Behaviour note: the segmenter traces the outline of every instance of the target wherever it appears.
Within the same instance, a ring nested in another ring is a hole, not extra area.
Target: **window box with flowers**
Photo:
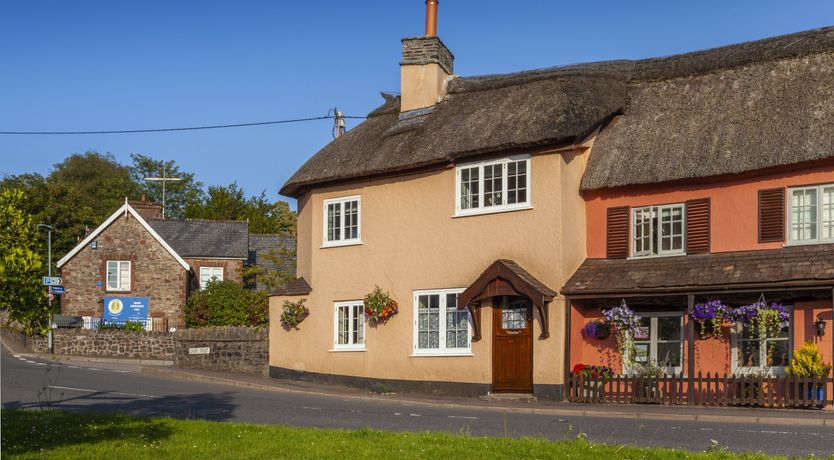
[[[379,286],[376,286],[373,292],[367,295],[364,300],[364,308],[366,316],[372,325],[384,324],[394,315],[398,313],[398,303],[392,299],[387,291],[383,292]]]

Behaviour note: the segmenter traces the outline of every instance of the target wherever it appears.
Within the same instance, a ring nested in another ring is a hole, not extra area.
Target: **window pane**
[[[503,189],[502,164],[484,166],[484,206],[497,206],[503,204],[502,195]]]
[[[738,358],[737,367],[758,367],[760,364],[760,342],[757,338],[752,340],[739,340],[738,347]]]
[[[332,203],[328,205],[328,213],[327,236],[327,241],[337,241],[341,240],[341,203]]]
[[[816,205],[817,201],[817,189],[804,189],[802,190],[793,190],[791,194],[791,227],[792,239],[799,241],[816,239],[817,209]]]
[[[527,182],[526,169],[527,160],[523,160],[519,161],[512,161],[507,164],[507,204],[521,203],[525,203],[527,200],[526,186]]]
[[[423,349],[434,349],[440,347],[439,334],[440,319],[439,314],[439,295],[433,294],[431,295],[422,295],[418,296],[418,348]]]
[[[822,208],[821,213],[822,223],[821,221],[822,233],[821,238],[826,239],[834,239],[834,186],[823,188],[822,197]]]
[[[364,319],[363,321],[364,307],[362,304],[356,304],[351,307],[353,335],[352,340],[352,344],[364,344]]]
[[[652,247],[651,243],[652,227],[651,217],[652,213],[650,208],[643,209],[638,209],[634,211],[634,255],[648,254],[651,253]]]
[[[525,302],[511,302],[502,309],[502,328],[505,330],[518,330],[526,328],[526,321],[527,307]]]
[[[345,345],[349,344],[349,306],[338,306],[337,335],[337,344],[341,345]]]
[[[475,167],[461,169],[460,209],[469,209],[479,207],[479,199],[478,195],[479,191],[478,183],[479,177],[479,168]]]
[[[358,201],[349,201],[344,203],[344,213],[345,227],[344,231],[345,239],[358,239],[358,219],[359,205]]]
[[[447,294],[446,297],[446,348],[469,348],[468,325],[468,310],[457,310],[457,294]]]
[[[673,342],[661,342],[657,344],[657,354],[658,352],[657,361],[659,365],[670,367],[677,367],[681,365],[681,356],[682,344],[678,340]]]
[[[679,341],[683,338],[681,333],[682,329],[681,317],[676,316],[672,317],[657,317],[658,329],[658,340],[663,341],[674,340]]]
[[[785,366],[789,365],[790,356],[791,354],[788,345],[788,339],[768,339],[765,341],[766,347],[765,352],[766,354],[765,358],[768,366]]]

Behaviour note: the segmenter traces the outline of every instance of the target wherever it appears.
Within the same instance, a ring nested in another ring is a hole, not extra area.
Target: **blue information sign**
[[[108,321],[122,322],[129,321],[144,321],[148,319],[149,300],[148,297],[104,297],[104,311],[103,320]]]

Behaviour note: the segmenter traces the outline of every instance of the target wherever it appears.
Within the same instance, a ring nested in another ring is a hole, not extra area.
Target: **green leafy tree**
[[[185,209],[185,217],[198,219],[221,220],[245,220],[249,222],[249,229],[250,233],[266,234],[270,233],[288,235],[295,235],[297,214],[290,210],[288,203],[282,201],[270,202],[266,197],[266,192],[247,198],[243,190],[236,182],[226,186],[210,186],[204,200],[189,203]]]
[[[186,305],[186,323],[188,327],[231,326],[265,326],[268,322],[268,302],[266,297],[263,293],[248,290],[239,284],[231,281],[213,281],[208,283],[205,289],[193,293],[188,299]]]
[[[264,254],[260,255],[258,263],[250,266],[244,267],[243,274],[246,286],[261,287],[268,292],[272,291],[283,286],[295,278],[295,263],[286,263],[287,260],[295,261],[296,256],[296,252],[295,248],[280,247],[271,249]]]
[[[7,310],[9,314],[8,321],[19,323],[27,335],[44,335],[48,330],[50,310],[45,299],[45,292],[40,282],[40,278],[44,273],[44,266],[40,252],[42,248],[37,227],[29,214],[24,211],[25,194],[20,189],[4,188],[0,193],[0,281],[0,308]]]
[[[156,160],[148,156],[140,154],[131,154],[132,164],[129,168],[131,178],[138,185],[140,193],[145,195],[151,201],[162,204],[163,200],[162,192],[163,188],[162,183],[157,181],[146,181],[145,177],[163,177],[175,177],[181,179],[178,181],[168,181],[165,186],[165,214],[167,218],[182,218],[185,214],[185,208],[190,203],[202,202],[204,193],[202,189],[203,184],[195,179],[194,174],[181,171],[176,162]]]

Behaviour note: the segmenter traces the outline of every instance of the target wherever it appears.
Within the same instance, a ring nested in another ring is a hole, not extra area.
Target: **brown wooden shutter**
[[[759,219],[758,241],[761,243],[774,242],[781,242],[785,240],[785,188],[759,190],[758,195],[759,209],[758,213]]]
[[[706,253],[710,252],[710,198],[703,198],[705,199],[690,200],[686,202],[686,253],[691,254]]]
[[[629,207],[626,206],[622,207],[607,208],[607,243],[606,248],[607,250],[606,257],[610,259],[620,259],[627,258],[629,253]]]

